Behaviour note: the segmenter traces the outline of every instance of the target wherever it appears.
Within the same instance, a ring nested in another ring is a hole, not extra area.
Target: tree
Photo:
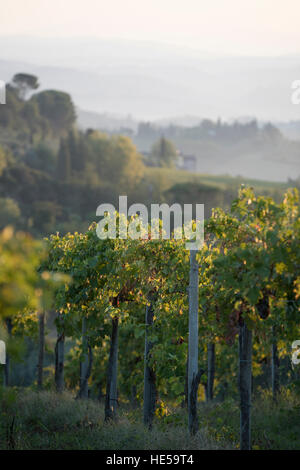
[[[88,154],[89,150],[86,137],[81,133],[76,133],[73,129],[69,131],[67,141],[71,158],[71,162],[72,170],[79,172],[83,172],[86,166],[86,162],[88,158]]]
[[[66,139],[62,138],[61,137],[60,144],[60,145],[57,158],[57,178],[61,181],[66,182],[66,183],[70,181],[71,175],[71,158],[68,145]]]
[[[2,148],[0,146],[0,177],[7,166],[8,164],[8,157]]]
[[[12,82],[13,86],[15,86],[18,90],[19,95],[20,99],[25,100],[26,96],[29,92],[38,88],[39,86],[38,79],[36,76],[29,74],[23,73],[19,73],[13,76]]]
[[[18,203],[14,200],[10,198],[0,198],[0,230],[4,229],[6,226],[11,225],[16,225],[19,221],[21,213]]]
[[[125,191],[130,191],[134,190],[141,180],[144,173],[144,167],[141,156],[132,142],[128,137],[120,136],[113,136],[110,138],[104,134],[95,131],[89,133],[87,140],[92,156],[91,158],[96,168],[100,178],[104,181],[110,181],[114,188],[118,188],[118,195],[120,190]]]
[[[37,102],[41,116],[47,119],[51,127],[52,131],[55,135],[66,135],[73,125],[76,118],[75,108],[70,95],[64,92],[53,90],[48,90],[35,94],[32,98],[32,100]]]
[[[22,116],[27,125],[29,129],[30,137],[30,141],[32,145],[34,142],[34,137],[39,128],[39,120],[40,118],[39,111],[37,103],[31,100],[30,100],[25,103],[24,102],[24,106],[22,110]]]
[[[39,231],[46,234],[53,231],[55,226],[56,218],[57,216],[61,215],[61,208],[54,203],[49,201],[38,201],[32,204],[33,214],[33,227]]]
[[[41,243],[33,240],[29,235],[19,232],[14,233],[14,230],[10,227],[6,227],[0,234],[0,251],[1,255],[0,260],[0,317],[8,318],[14,316],[21,310],[26,307],[35,309],[38,304],[38,298],[36,294],[36,285],[38,278],[37,269],[39,265],[42,252],[42,247]]]
[[[32,168],[43,171],[51,175],[55,175],[56,163],[56,156],[50,147],[43,143],[38,143],[34,148],[30,148],[25,155],[25,160],[26,164]]]
[[[161,137],[152,147],[150,157],[155,166],[166,167],[172,167],[175,165],[178,155],[175,147],[172,142],[168,140],[164,137]]]
[[[129,191],[134,189],[142,179],[144,171],[144,167],[141,156],[132,142],[128,137],[119,136],[117,137],[112,137],[110,144],[112,151],[112,160],[108,164],[108,169],[110,173],[110,177],[116,184],[120,189]]]

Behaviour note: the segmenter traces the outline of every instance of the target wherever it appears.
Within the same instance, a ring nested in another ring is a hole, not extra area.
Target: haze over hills
[[[109,40],[77,38],[71,39],[60,38],[56,39],[21,37],[0,37],[0,72],[2,80],[8,80],[22,66],[22,71],[35,73],[39,76],[43,88],[54,88],[66,90],[72,95],[75,102],[80,108],[101,113],[106,112],[133,116],[138,119],[158,119],[179,116],[194,115],[214,119],[220,117],[227,120],[241,116],[256,116],[258,120],[285,121],[300,119],[300,108],[291,104],[291,83],[300,77],[300,57],[293,56],[271,57],[213,57],[202,51],[181,47],[150,42],[122,40]]]
[[[25,72],[37,75],[41,84],[40,89],[56,89],[69,92],[77,108],[79,126],[83,128],[91,127],[111,131],[126,128],[133,131],[133,139],[140,121],[152,121],[162,127],[172,124],[190,127],[196,126],[203,118],[230,122],[237,120],[241,122],[256,118],[261,126],[268,121],[275,123],[285,136],[293,140],[300,140],[300,107],[291,103],[291,83],[300,77],[300,57],[294,56],[268,57],[216,57],[191,48],[141,41],[76,38],[70,39],[60,38],[0,37],[0,79],[8,82],[16,72]],[[183,142],[174,140],[181,152],[194,154],[197,159],[197,171],[217,174],[221,173],[281,181],[298,176],[300,172],[298,147],[283,144],[258,150],[252,143],[247,142],[234,147],[225,148],[209,144],[204,146],[190,141]],[[144,143],[134,139],[140,150],[148,150]]]

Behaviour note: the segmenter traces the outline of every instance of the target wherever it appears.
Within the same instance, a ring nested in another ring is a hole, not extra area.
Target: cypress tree
[[[62,181],[67,182],[69,182],[71,177],[71,160],[69,148],[68,144],[66,140],[62,138],[60,141],[60,146],[58,154],[57,165],[57,178]]]

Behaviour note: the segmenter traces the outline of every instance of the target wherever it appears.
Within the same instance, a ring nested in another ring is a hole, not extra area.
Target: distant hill
[[[98,113],[89,111],[85,111],[77,108],[77,121],[79,127],[85,130],[91,128],[99,130],[109,131],[116,132],[114,131],[125,130],[135,132],[138,127],[138,121],[134,120],[131,116],[120,116],[112,114],[106,113]]]
[[[116,133],[122,133],[130,136],[141,152],[149,152],[154,142],[162,135],[172,140],[182,154],[194,155],[196,159],[196,168],[199,173],[222,174],[237,176],[244,176],[272,181],[285,181],[300,176],[300,144],[297,140],[297,128],[296,123],[286,123],[282,123],[274,129],[275,135],[277,130],[278,135],[271,137],[261,131],[267,123],[259,121],[257,131],[251,137],[239,138],[239,130],[234,131],[235,122],[245,125],[250,119],[242,118],[227,124],[233,126],[231,139],[218,139],[215,135],[202,136],[199,126],[203,119],[195,117],[181,117],[153,121],[149,126],[148,134],[142,133],[139,122],[130,117],[96,113],[84,111],[77,109],[79,127],[84,129],[93,128]]]
[[[41,79],[43,87],[64,90],[70,93],[78,107],[103,114],[131,115],[138,119],[163,119],[167,117],[186,116],[201,116],[213,119],[227,119],[251,115],[260,120],[282,121],[299,120],[300,107],[290,103],[291,83],[300,76],[300,57],[208,57],[206,53],[185,48],[148,42],[89,39],[60,39],[9,37],[0,37],[0,71],[1,79],[7,80],[17,71],[29,71],[38,75]],[[28,63],[24,65],[24,57]]]
[[[295,120],[297,121],[281,122],[275,122],[276,127],[288,138],[291,140],[295,140],[300,141],[300,120]]]
[[[151,139],[140,138],[136,133],[140,121],[151,121],[163,129],[171,124],[183,127],[197,127],[203,118],[231,122],[238,118],[239,122],[255,116],[260,126],[269,121],[276,123],[282,134],[280,144],[271,141],[267,144],[253,141],[225,144],[216,142],[213,138],[206,141],[196,138],[184,138],[175,135],[170,137],[182,153],[196,155],[198,172],[230,174],[277,181],[298,177],[300,173],[300,150],[296,141],[300,140],[300,106],[291,104],[291,82],[300,77],[300,57],[294,57],[210,57],[200,51],[148,42],[82,39],[78,38],[50,40],[45,38],[36,39],[16,37],[0,37],[0,79],[8,82],[16,72],[25,72],[37,75],[41,84],[40,90],[50,89],[61,90],[70,94],[76,106],[79,126],[84,129],[92,128],[121,133],[132,137],[140,151],[148,151],[157,135]],[[295,141],[290,143],[284,137]]]

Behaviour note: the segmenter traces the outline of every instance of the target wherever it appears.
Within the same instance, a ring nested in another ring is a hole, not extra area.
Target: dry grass
[[[75,400],[73,395],[66,392],[60,395],[52,391],[37,392],[28,389],[22,390],[0,390],[0,449],[29,449],[112,450],[194,450],[237,449],[239,445],[239,405],[233,400],[228,400],[222,403],[199,403],[200,431],[192,438],[187,431],[187,412],[181,408],[169,409],[169,413],[155,420],[152,431],[148,431],[143,425],[141,410],[133,410],[122,404],[119,409],[117,422],[104,424],[103,404],[93,400]],[[287,389],[282,391],[275,404],[269,391],[262,391],[255,399],[252,410],[252,441],[254,449],[300,449],[300,424],[299,420],[300,396]]]
[[[192,439],[188,434],[186,426],[182,421],[173,423],[158,422],[154,424],[152,431],[148,431],[142,424],[140,413],[120,408],[117,423],[104,424],[103,406],[94,400],[75,400],[71,394],[65,393],[59,395],[53,392],[35,392],[26,390],[15,392],[6,392],[2,395],[1,406],[3,416],[1,434],[1,448],[28,449],[76,449],[131,450],[184,450],[207,449],[219,449],[228,447],[216,443],[213,439],[209,438],[206,429],[201,429]]]

